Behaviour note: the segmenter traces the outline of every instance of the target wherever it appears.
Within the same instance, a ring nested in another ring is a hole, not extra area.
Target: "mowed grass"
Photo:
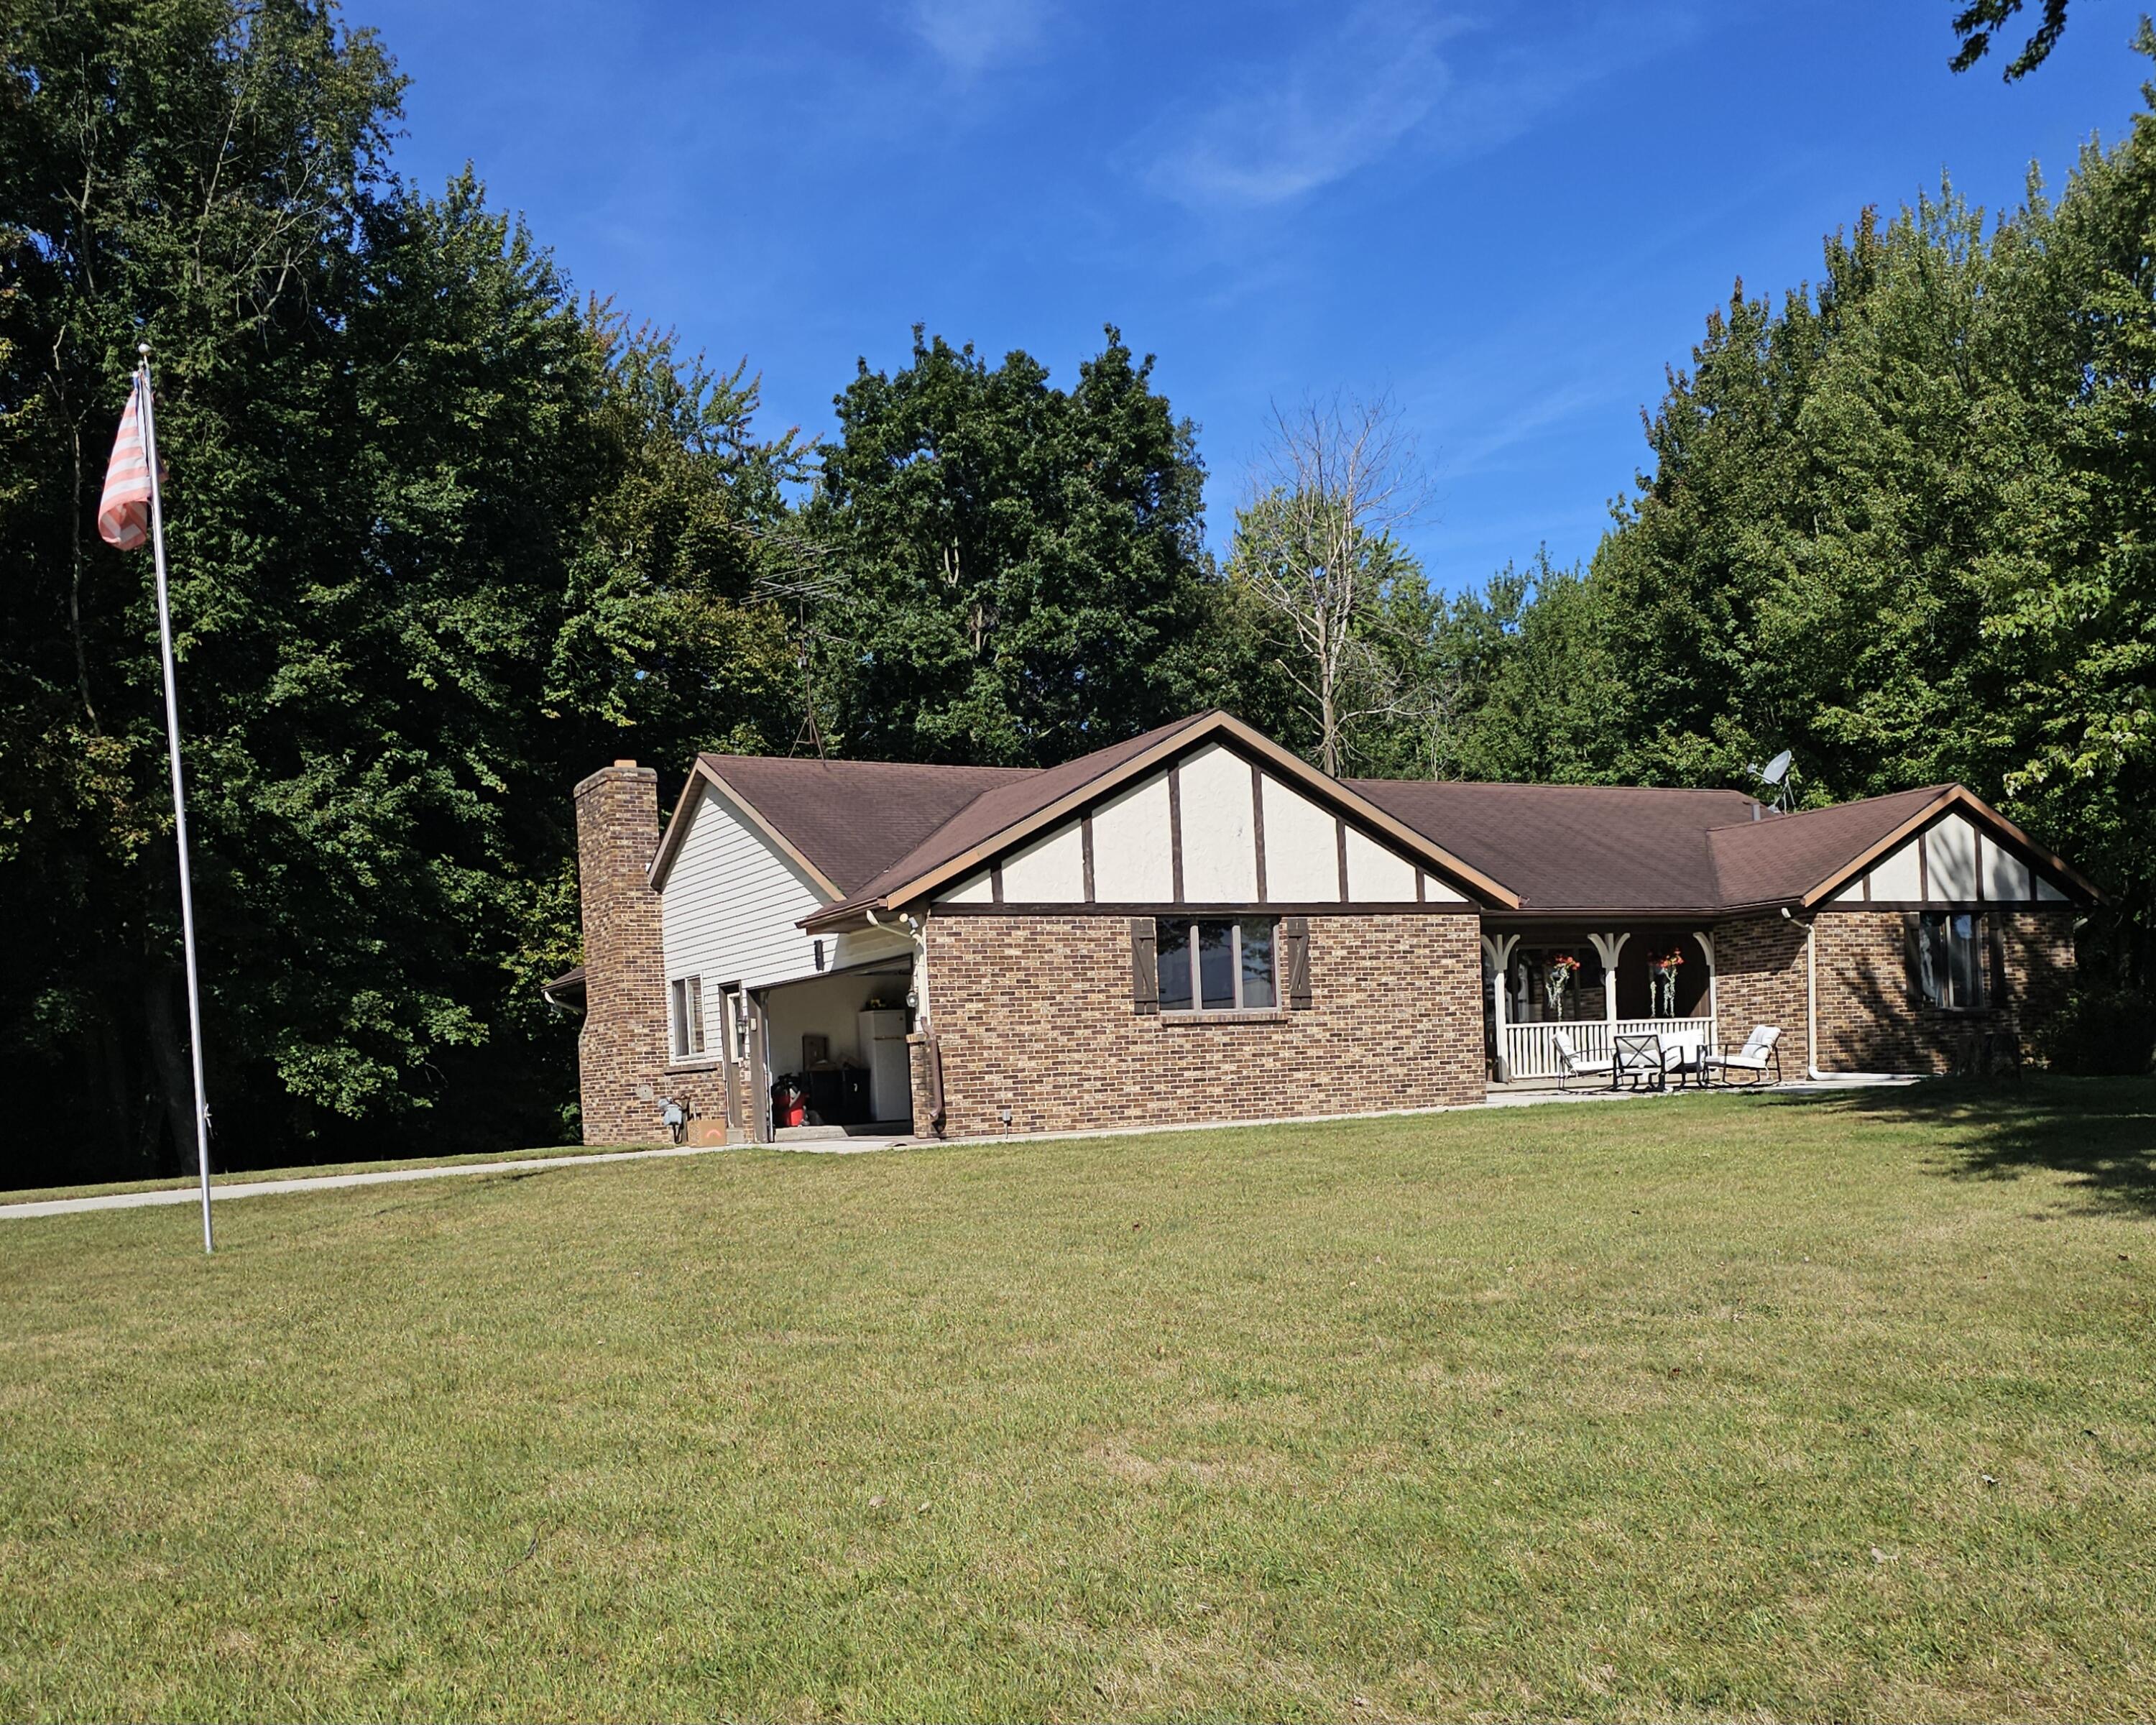
[[[2032,1083],[2024,1090],[1929,1089],[1841,1099],[1709,1098],[851,1157],[752,1153],[233,1203],[207,1261],[184,1209],[6,1223],[0,1245],[0,1713],[10,1717],[2113,1717],[2156,1714],[2156,1095],[2148,1083]]]

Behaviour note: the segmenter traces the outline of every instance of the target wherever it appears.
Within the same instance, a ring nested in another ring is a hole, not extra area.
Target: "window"
[[[675,979],[670,985],[672,1052],[676,1060],[700,1057],[705,1053],[702,983],[700,976]]]
[[[1279,1004],[1276,964],[1276,922],[1269,917],[1224,920],[1162,918],[1157,921],[1158,1004],[1161,1012],[1270,1010]]]
[[[1958,1011],[1983,1010],[1988,1004],[1987,941],[1984,917],[1974,913],[1926,911],[1916,917],[1916,963],[1918,992],[1924,1004]]]

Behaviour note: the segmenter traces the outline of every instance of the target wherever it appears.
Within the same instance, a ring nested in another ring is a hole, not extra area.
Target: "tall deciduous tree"
[[[18,1096],[11,1147],[86,1173],[152,1166],[188,1118],[170,832],[146,559],[110,552],[88,530],[136,340],[155,346],[203,949],[209,1085],[223,1160],[303,1159],[381,1142],[360,1128],[416,1117],[439,1147],[558,1133],[574,1070],[566,1030],[542,1019],[531,983],[575,948],[567,786],[624,745],[670,760],[703,742],[758,746],[790,723],[783,640],[755,594],[754,519],[775,510],[791,453],[753,442],[752,385],[704,375],[659,339],[577,299],[542,250],[463,180],[429,200],[397,182],[382,157],[401,85],[377,44],[307,0],[114,0],[9,13],[0,123],[0,531],[12,562],[0,598],[0,893],[27,906],[0,980],[0,1039]]]
[[[1220,680],[1220,644],[1202,624],[1217,594],[1202,548],[1202,472],[1192,428],[1152,385],[1152,358],[1137,359],[1114,328],[1068,391],[1055,388],[1040,363],[1017,351],[996,365],[916,327],[910,364],[891,375],[861,367],[838,402],[839,436],[824,449],[820,484],[807,517],[839,583],[817,613],[837,746],[865,757],[1036,765],[1069,757],[1178,715],[1208,699]]]
[[[1381,603],[1399,556],[1395,537],[1419,512],[1424,492],[1394,403],[1358,402],[1339,396],[1275,411],[1269,446],[1254,473],[1252,500],[1239,516],[1229,575],[1259,607],[1275,617],[1293,646],[1286,669],[1314,720],[1317,762],[1328,773],[1343,771],[1348,737],[1358,721],[1385,710],[1398,695],[1388,660],[1370,644],[1369,614]]]

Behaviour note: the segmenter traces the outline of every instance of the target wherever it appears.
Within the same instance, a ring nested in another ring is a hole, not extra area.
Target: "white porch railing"
[[[1505,1024],[1504,1035],[1511,1080],[1556,1078],[1563,1072],[1554,1039],[1558,1033],[1568,1034],[1576,1052],[1584,1058],[1603,1059],[1610,1055],[1612,1035],[1660,1035],[1666,1050],[1681,1045],[1691,1059],[1703,1046],[1712,1050],[1716,1045],[1716,1020],[1711,1017],[1602,1019]]]

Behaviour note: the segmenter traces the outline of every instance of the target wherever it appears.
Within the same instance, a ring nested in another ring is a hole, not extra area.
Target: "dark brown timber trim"
[[[1089,809],[1081,818],[1081,825],[1084,894],[1086,903],[1095,901],[1096,893],[1094,835],[1091,814]]]
[[[1336,815],[1336,846],[1340,898],[1340,902],[1344,905],[1351,902],[1348,874],[1347,824],[1343,819]]]
[[[1172,893],[1176,903],[1180,904],[1184,894],[1184,880],[1182,833],[1179,762],[1169,765],[1168,778],[1172,864]]]
[[[1254,761],[1251,764],[1253,804],[1253,833],[1255,863],[1255,897],[1262,903],[1268,896],[1265,840],[1263,806],[1264,774],[1260,766]]]
[[[1076,902],[1006,902],[1001,905],[943,903],[936,906],[937,916],[1066,916],[1096,912],[1106,916],[1188,916],[1203,919],[1297,915],[1306,916],[1429,915],[1487,916],[1475,901],[1362,901],[1348,906],[1335,901],[1189,903],[1176,901],[1103,902],[1090,906]],[[1682,926],[1689,930],[1698,926],[1696,919]]]

